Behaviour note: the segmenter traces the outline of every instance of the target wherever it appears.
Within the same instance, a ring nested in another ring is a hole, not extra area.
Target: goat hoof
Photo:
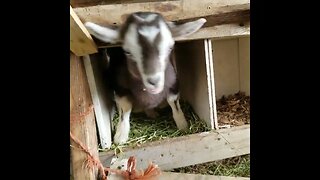
[[[128,136],[124,134],[118,133],[116,133],[114,137],[114,143],[117,144],[123,144],[127,142],[128,138]]]
[[[179,130],[188,130],[189,128],[189,126],[187,120],[186,121],[185,117],[183,113],[179,113],[181,114],[176,114],[178,115],[174,116],[174,119]]]
[[[187,131],[189,128],[189,126],[187,122],[183,123],[178,124],[180,125],[177,124],[178,129],[180,130]]]

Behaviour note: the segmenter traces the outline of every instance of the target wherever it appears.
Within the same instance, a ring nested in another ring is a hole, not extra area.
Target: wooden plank
[[[206,27],[210,27],[225,24],[230,24],[234,23],[243,24],[250,21],[250,9],[246,9],[244,10],[240,10],[229,12],[216,14],[205,16],[200,16],[208,21],[202,26],[202,28]],[[195,18],[182,19],[182,20],[175,21],[176,24],[181,24],[199,19],[199,17],[195,17]]]
[[[206,132],[168,139],[160,141],[147,143],[135,148],[125,148],[123,153],[119,155],[120,159],[125,159],[131,156],[135,156],[137,160],[137,169],[145,169],[150,161],[155,163],[163,170],[169,170],[175,168],[219,160],[251,153],[250,152],[250,125],[245,125],[226,129],[213,130],[212,132]],[[106,166],[111,166],[108,164],[114,156],[114,151],[109,151],[107,152],[100,152],[100,161]]]
[[[193,34],[192,34],[187,37],[175,38],[175,41],[179,42],[183,41],[187,41],[205,39],[214,39],[212,40],[221,39],[227,39],[241,37],[246,37],[250,36],[250,25],[251,24],[247,23],[242,26],[238,24],[228,24],[220,25],[212,27],[201,28],[201,29]],[[109,47],[120,46],[120,44],[110,44],[104,43],[94,38],[98,48],[104,48]]]
[[[82,56],[88,54],[96,53],[97,52],[97,48],[90,34],[85,27],[73,10],[71,6],[70,7],[70,49],[74,54],[78,56]]]
[[[213,128],[213,116],[212,105],[210,102],[210,89],[209,82],[207,78],[208,72],[206,68],[206,55],[205,44],[204,40],[199,40],[195,41],[190,41],[181,43],[177,43],[175,47],[176,61],[178,73],[180,94],[183,99],[188,101],[198,116],[202,119],[207,123],[208,127]]]
[[[111,122],[112,118],[110,113],[111,111],[111,103],[108,99],[107,95],[107,91],[103,77],[102,67],[97,66],[104,62],[103,61],[102,57],[98,57],[94,56],[92,61],[88,55],[83,57],[87,77],[94,106],[96,121],[100,140],[100,144],[102,149],[111,148]],[[106,68],[106,64],[105,65]]]
[[[123,23],[128,15],[134,12],[142,11],[146,11],[157,12],[162,14],[166,20],[170,21],[174,21],[206,16],[231,12],[236,11],[246,10],[250,9],[250,0],[214,0],[216,1],[208,0],[200,0],[196,1],[192,0],[181,0],[177,1],[167,1],[155,2],[133,3],[114,4],[108,5],[100,5],[84,7],[80,7],[73,9],[83,22],[87,22],[88,21],[103,25],[119,25]]]
[[[170,179],[175,180],[248,180],[251,178],[245,177],[240,177],[222,176],[207,175],[197,174],[193,174],[181,173],[165,172],[161,172],[163,173],[159,176],[159,180],[166,180]]]
[[[83,61],[78,57],[72,54],[70,57],[70,129],[71,133],[87,147],[94,156],[98,157],[97,140],[96,128],[95,121],[94,113],[92,109],[92,101],[90,95],[87,79],[85,74],[85,70],[83,65]],[[73,141],[71,141],[71,145],[76,148],[71,148],[72,164],[72,170],[73,176],[75,180],[83,179],[90,180],[96,180],[96,171],[85,168],[83,168],[83,164],[87,157],[87,154],[79,150]]]
[[[70,5],[71,3],[72,7],[83,7],[99,5],[117,4],[134,3],[152,2],[160,1],[158,0],[70,0]],[[176,1],[174,0],[164,0],[167,1]]]
[[[236,38],[232,38],[234,39],[212,41],[214,61],[213,63],[215,68],[214,75],[215,75],[216,93],[216,98],[219,99],[224,95],[228,95],[236,93],[239,91],[239,73],[238,50],[238,39]]]
[[[97,5],[104,2],[102,1],[104,0],[70,0],[70,5],[75,8],[77,7],[81,7],[90,6]]]
[[[192,34],[187,37],[175,38],[175,41],[187,41],[201,39],[226,39],[240,37],[245,37],[250,36],[250,25],[251,24],[247,23],[243,26],[238,25],[240,24],[227,24],[210,27],[202,28],[198,31],[193,34]]]
[[[250,178],[248,177],[240,177],[222,176],[209,175],[195,174],[182,173],[168,172],[161,172],[160,176],[156,179],[161,180],[250,180]],[[108,176],[108,180],[123,180],[123,178],[121,176],[113,174],[113,175]]]
[[[240,87],[240,91],[242,91],[246,93],[246,95],[250,95],[250,38],[248,37],[242,37],[244,38],[239,38],[239,65]]]
[[[212,79],[212,75],[210,63],[211,59],[210,58],[211,50],[209,50],[208,39],[205,39],[204,42],[205,59],[206,65],[206,76],[207,82],[208,98],[207,96],[209,103],[210,121],[210,127],[213,129],[217,129],[214,122],[218,120],[214,118],[216,115],[214,117],[215,110],[214,112],[215,107],[213,107],[213,101],[212,101],[214,96],[213,92],[212,92],[214,84],[214,79]],[[207,123],[208,125],[208,122]]]

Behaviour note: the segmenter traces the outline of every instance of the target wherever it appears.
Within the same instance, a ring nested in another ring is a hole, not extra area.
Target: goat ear
[[[120,41],[119,30],[120,29],[112,29],[108,27],[104,27],[91,22],[87,22],[84,24],[87,29],[91,35],[95,36],[95,37],[104,42],[109,43],[116,43]]]
[[[168,25],[171,31],[173,37],[180,37],[187,36],[199,30],[203,25],[203,24],[207,22],[207,20],[203,18],[200,18],[200,19],[193,21],[178,25],[176,25],[172,22],[167,22]]]

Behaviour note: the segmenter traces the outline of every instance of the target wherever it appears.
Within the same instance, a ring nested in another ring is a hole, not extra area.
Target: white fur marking
[[[150,14],[143,17],[139,16],[135,14],[134,13],[134,17],[140,20],[141,21],[147,22],[151,22],[151,21],[155,20],[158,15],[156,14]]]
[[[148,15],[143,19],[147,22],[150,22],[154,20],[155,20],[158,15],[154,14],[150,14]]]
[[[133,60],[137,62],[139,64],[141,64],[142,55],[142,51],[140,46],[138,42],[138,38],[137,33],[136,24],[131,24],[128,29],[125,35],[123,45],[123,49],[127,50],[128,51],[132,54]]]
[[[124,38],[123,48],[128,51],[132,54],[132,59],[136,62],[141,76],[146,87],[147,88],[155,88],[148,85],[147,81],[147,77],[156,75],[160,77],[158,91],[160,88],[162,92],[165,79],[165,74],[164,74],[166,66],[166,59],[170,54],[169,49],[174,45],[174,41],[172,37],[171,33],[164,21],[159,21],[159,28],[152,26],[144,26],[137,32],[137,24],[131,24],[128,29]],[[149,41],[153,43],[158,33],[161,33],[161,40],[158,46],[159,54],[159,58],[160,64],[158,68],[158,73],[154,74],[149,74],[147,75],[144,73],[142,59],[142,49],[139,43],[137,33],[141,34],[143,36]],[[145,18],[150,20],[152,16],[150,16]],[[154,14],[154,19],[156,16]]]
[[[188,129],[188,127],[189,127],[183,112],[181,109],[180,104],[178,97],[178,94],[174,95],[169,95],[168,94],[167,101],[171,108],[172,109],[173,117],[178,128],[178,129],[183,130]],[[177,107],[176,107],[176,105],[177,103]],[[177,101],[176,103],[174,102]],[[179,109],[175,109],[177,108],[178,108]]]
[[[153,43],[157,35],[160,31],[157,27],[153,26],[143,26],[138,30],[139,34],[140,34],[146,38],[150,43]]]
[[[122,144],[126,142],[128,140],[130,128],[130,116],[132,108],[132,104],[131,103],[128,99],[127,97],[121,97],[115,96],[115,99],[118,107],[119,115],[119,121],[117,125],[115,137],[114,135],[114,142],[117,144]]]
[[[152,78],[160,78],[159,82],[158,83],[158,87],[161,87],[162,90],[164,86],[165,77],[165,73],[163,72],[156,72],[158,73],[145,75],[142,77],[147,79],[143,79],[146,83],[148,78],[154,79]],[[153,88],[153,86],[147,85],[145,86],[148,88]],[[146,84],[148,84],[147,82]]]
[[[173,95],[175,94],[170,95],[172,94],[168,95],[167,100],[169,102],[173,102],[178,98],[178,94]]]
[[[166,59],[170,54],[169,50],[174,44],[174,39],[173,39],[170,31],[164,22],[160,22],[160,31],[162,38],[158,46],[159,52],[159,57],[161,65],[160,67],[162,71],[165,71],[166,63],[165,65]]]

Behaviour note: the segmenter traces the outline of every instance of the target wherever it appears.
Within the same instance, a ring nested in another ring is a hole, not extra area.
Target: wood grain
[[[137,160],[137,169],[144,169],[148,166],[149,162],[153,162],[159,166],[163,170],[169,170],[175,168],[219,160],[251,153],[250,152],[250,125],[246,125],[225,129],[221,129],[214,131],[195,134],[163,140],[144,144],[137,148],[129,148],[123,149],[123,153],[118,156],[124,159],[134,155]],[[114,156],[114,151],[109,151],[107,152],[100,152],[99,156],[102,163],[108,167],[109,163]]]
[[[98,158],[97,139],[95,120],[94,113],[92,107],[92,102],[90,94],[87,80],[83,63],[82,59],[72,54],[70,57],[70,130],[73,135],[79,140],[89,149],[92,154]],[[71,145],[76,148],[71,148],[72,170],[73,176],[75,180],[79,180],[83,179],[88,180],[96,180],[96,171],[85,168],[83,168],[83,164],[87,157],[85,153],[79,150],[76,145],[72,140]]]
[[[140,11],[144,11],[157,12],[162,14],[166,20],[171,21],[186,20],[186,19],[203,17],[218,14],[222,14],[231,12],[235,12],[250,9],[250,1],[248,0],[201,0],[193,1],[195,0],[181,0],[177,1],[167,1],[153,2],[131,3],[114,4],[104,5],[99,5],[83,7],[74,8],[74,10],[83,22],[88,22],[88,21],[103,25],[119,25],[123,24],[129,14]],[[231,17],[234,19],[236,16],[227,15],[227,19]]]
[[[90,34],[84,26],[83,24],[73,10],[71,6],[70,7],[70,49],[75,55],[80,56],[95,53],[97,52],[97,48]]]

